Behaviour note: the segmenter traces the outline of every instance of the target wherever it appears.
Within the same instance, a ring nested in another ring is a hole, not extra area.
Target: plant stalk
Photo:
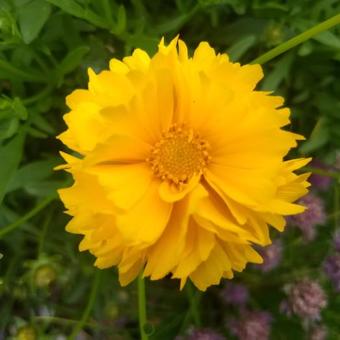
[[[250,64],[263,64],[269,61],[296,46],[306,41],[314,36],[335,26],[340,23],[340,14],[338,14],[320,23],[283,43],[251,61]]]
[[[145,284],[145,282],[142,276],[142,274],[141,273],[138,277],[137,281],[138,297],[138,310],[139,322],[140,336],[141,340],[148,340],[149,338],[145,331],[144,325],[145,326],[147,322],[146,305]]]

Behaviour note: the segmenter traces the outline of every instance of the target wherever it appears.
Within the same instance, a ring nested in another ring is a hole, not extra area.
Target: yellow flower
[[[260,65],[245,65],[229,62],[227,54],[218,54],[205,42],[201,43],[190,58],[185,43],[176,38],[167,46],[161,40],[158,51],[151,59],[144,51],[137,49],[122,61],[115,59],[110,60],[110,69],[97,74],[90,68],[88,90],[76,90],[66,98],[71,111],[64,116],[68,129],[58,137],[80,156],[73,156],[63,153],[66,163],[63,167],[73,174],[74,182],[72,187],[60,190],[60,195],[72,218],[67,227],[67,231],[85,235],[79,246],[81,251],[88,250],[96,257],[95,266],[102,268],[118,266],[120,283],[125,286],[142,271],[153,280],[161,279],[168,274],[180,280],[182,288],[188,278],[201,290],[220,282],[221,278],[233,278],[233,271],[242,271],[248,262],[261,263],[262,259],[253,248],[253,244],[270,245],[268,224],[282,231],[285,224],[284,216],[303,212],[303,207],[293,203],[307,192],[307,174],[298,175],[293,172],[308,163],[308,159],[282,160],[302,136],[280,129],[289,123],[289,108],[283,108],[283,99],[254,89],[263,75]]]

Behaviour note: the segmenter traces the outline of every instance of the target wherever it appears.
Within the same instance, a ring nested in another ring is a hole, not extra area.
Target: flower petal
[[[87,170],[89,173],[96,175],[100,184],[109,191],[108,192],[107,196],[113,203],[116,208],[122,210],[128,210],[133,208],[139,201],[143,199],[145,194],[149,189],[150,184],[152,180],[152,175],[150,170],[145,163],[136,163],[138,164],[120,165],[101,165],[92,167]]]
[[[170,220],[164,232],[155,245],[149,250],[148,259],[144,273],[145,276],[151,276],[152,280],[160,279],[169,273],[181,261],[185,245],[189,219],[191,215],[196,209],[198,202],[208,194],[203,187],[199,186],[184,198],[175,204],[172,211]]]
[[[182,199],[195,188],[198,184],[201,176],[200,175],[196,175],[191,178],[187,184],[182,184],[179,186],[166,180],[161,183],[159,188],[159,192],[160,196],[164,201],[169,202],[174,202],[178,201]]]
[[[159,182],[155,181],[152,181],[145,194],[131,209],[123,213],[117,215],[117,226],[127,243],[133,245],[145,246],[154,243],[161,235],[167,224],[168,224],[172,208],[172,204],[165,202],[159,198],[158,191]]]

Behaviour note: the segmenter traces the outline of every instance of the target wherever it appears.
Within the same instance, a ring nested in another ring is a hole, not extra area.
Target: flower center
[[[163,180],[168,180],[176,184],[184,184],[188,182],[191,177],[198,174],[202,174],[210,158],[208,151],[209,147],[208,143],[192,130],[183,125],[177,125],[175,124],[170,127],[169,131],[163,133],[160,141],[154,145],[151,151],[151,154],[147,161],[151,166],[155,175]]]

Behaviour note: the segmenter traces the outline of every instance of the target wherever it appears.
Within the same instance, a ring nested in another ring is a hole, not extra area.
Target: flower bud
[[[19,329],[17,333],[16,338],[18,340],[33,340],[37,339],[36,332],[35,330],[32,326],[28,325],[27,325],[20,328]]]
[[[55,281],[57,275],[55,269],[51,266],[47,264],[41,266],[36,269],[34,280],[36,286],[40,288],[44,288],[49,286],[49,285]]]

